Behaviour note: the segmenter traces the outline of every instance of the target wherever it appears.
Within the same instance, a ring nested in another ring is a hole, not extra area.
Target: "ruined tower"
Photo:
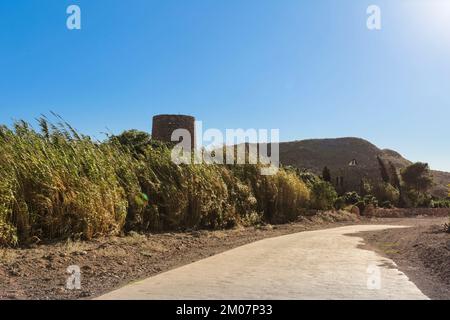
[[[163,115],[157,115],[153,117],[152,138],[164,142],[172,142],[171,138],[174,131],[178,129],[184,129],[188,130],[191,136],[191,147],[193,151],[196,147],[195,124],[195,119],[193,116],[185,115],[175,115],[165,114]],[[181,141],[175,141],[176,143]]]

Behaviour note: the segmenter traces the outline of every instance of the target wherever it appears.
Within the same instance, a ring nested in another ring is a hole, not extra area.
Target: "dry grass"
[[[0,245],[12,245],[56,239],[90,239],[100,236],[119,235],[126,231],[197,229],[217,229],[256,224],[263,222],[280,223],[295,220],[309,203],[309,190],[305,184],[296,174],[282,169],[275,176],[262,176],[258,167],[249,165],[227,167],[216,165],[176,165],[171,160],[169,147],[155,142],[141,145],[138,152],[113,137],[104,142],[97,142],[77,132],[69,125],[63,122],[53,125],[43,118],[39,120],[40,130],[36,131],[27,123],[20,121],[11,128],[0,126],[0,231]]]
[[[76,240],[71,240],[70,238],[65,241],[63,246],[62,247],[62,252],[68,254],[77,253],[81,252],[85,250],[86,246],[82,241]]]
[[[0,262],[7,264],[11,264],[12,263],[16,260],[17,256],[17,252],[14,251],[8,248],[0,248]]]

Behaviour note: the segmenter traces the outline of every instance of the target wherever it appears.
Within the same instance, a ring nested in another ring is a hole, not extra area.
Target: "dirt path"
[[[399,271],[393,261],[372,251],[359,248],[363,241],[360,237],[346,235],[366,231],[382,230],[400,227],[389,225],[356,225],[330,229],[304,232],[258,241],[196,262],[129,285],[100,297],[100,299],[428,299],[403,272]]]
[[[123,237],[113,237],[101,238],[90,241],[58,242],[14,249],[0,248],[0,299],[89,299],[114,290],[134,281],[144,279],[220,253],[261,239],[305,231],[335,227],[351,224],[359,223],[359,218],[348,213],[336,213],[330,212],[319,214],[310,218],[303,218],[296,223],[273,226],[238,228],[230,230],[181,232],[154,234],[133,234]],[[65,288],[68,277],[67,268],[72,265],[79,266],[81,273],[81,290],[69,290]]]
[[[403,220],[404,224],[412,227],[405,229],[388,229],[383,231],[358,233],[356,236],[364,238],[365,242],[364,248],[375,251],[382,255],[395,261],[401,271],[405,273],[421,290],[425,294],[432,299],[450,299],[450,234],[443,232],[443,224],[449,220],[444,218],[438,219],[413,219]]]

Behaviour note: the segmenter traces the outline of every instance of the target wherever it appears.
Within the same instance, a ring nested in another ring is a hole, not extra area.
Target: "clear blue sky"
[[[0,2],[0,122],[10,124],[13,119],[33,120],[41,114],[56,111],[80,131],[101,138],[106,128],[115,133],[131,128],[151,131],[151,116],[161,113],[183,113],[195,115],[208,128],[278,128],[283,141],[310,138],[354,136],[365,138],[382,148],[394,148],[412,161],[428,161],[433,168],[450,171],[450,1],[426,0],[383,1],[347,0],[157,0],[6,0]],[[82,31],[69,31],[66,27],[66,7],[71,4],[80,5],[82,12]],[[382,12],[382,31],[369,31],[366,27],[366,8],[371,4],[380,5]]]

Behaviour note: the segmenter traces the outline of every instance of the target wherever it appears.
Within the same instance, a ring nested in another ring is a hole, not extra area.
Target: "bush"
[[[360,201],[354,205],[357,207],[358,207],[359,211],[362,213],[364,212],[366,205],[364,201]]]
[[[267,176],[261,175],[259,166],[249,165],[243,165],[241,166],[231,166],[231,170],[235,173],[237,177],[249,185],[257,201],[257,211],[262,213],[264,220],[270,223],[281,223],[295,220],[301,213],[303,208],[307,208],[310,197],[310,192],[305,183],[297,176],[295,172],[279,170],[277,174]]]
[[[377,206],[378,208],[378,201],[375,196],[371,195],[366,195],[363,199],[364,205],[366,206],[371,205],[376,208]]]
[[[311,208],[319,210],[328,210],[332,209],[335,202],[337,198],[337,194],[334,188],[330,183],[323,181],[318,181],[313,184],[311,191]]]
[[[411,189],[419,193],[426,193],[432,185],[433,181],[429,166],[427,163],[422,163],[418,162],[413,164],[412,164],[405,168],[401,171],[401,175],[403,182],[407,189]]]
[[[389,209],[394,207],[391,203],[390,201],[384,201],[381,205],[382,208],[385,208]]]
[[[423,208],[429,208],[432,206],[433,198],[430,194],[421,194],[419,197],[419,202],[418,200],[417,206]]]
[[[357,194],[359,193],[352,191],[354,192],[349,192],[345,193],[343,197],[345,202],[345,204],[349,205],[353,205],[361,201],[361,197]]]
[[[382,183],[375,185],[373,188],[373,193],[374,195],[380,203],[388,202],[394,205],[398,205],[400,197],[400,192],[394,187],[391,184],[387,183]]]
[[[406,207],[431,207],[433,203],[433,201],[432,197],[428,194],[424,193],[420,193],[413,189],[409,189],[402,193],[405,206]]]
[[[356,203],[355,205],[359,210],[362,214],[367,214],[369,210],[370,211],[378,207],[378,200],[372,195],[365,195],[363,199]]]
[[[277,191],[276,200],[276,211],[271,220],[272,223],[279,223],[296,220],[301,213],[302,208],[307,207],[310,197],[309,191],[305,184],[297,178],[296,174],[287,173],[284,171],[279,171],[274,177]]]
[[[117,136],[111,136],[109,140],[117,142],[121,145],[125,147],[134,154],[144,154],[147,147],[149,145],[152,143],[151,137],[148,133],[136,130],[128,130]]]
[[[442,199],[440,200],[432,200],[430,203],[430,207],[433,208],[450,208],[450,200]]]
[[[334,204],[334,208],[338,210],[344,209],[346,206],[346,202],[344,198],[345,197],[338,197],[335,202]]]
[[[320,180],[317,176],[312,173],[308,171],[300,171],[298,174],[299,178],[306,184],[309,189],[311,189],[315,183],[319,181]]]
[[[372,194],[373,187],[371,182],[370,181],[366,179],[362,179],[361,182],[360,192],[361,196],[365,196],[371,194]]]

